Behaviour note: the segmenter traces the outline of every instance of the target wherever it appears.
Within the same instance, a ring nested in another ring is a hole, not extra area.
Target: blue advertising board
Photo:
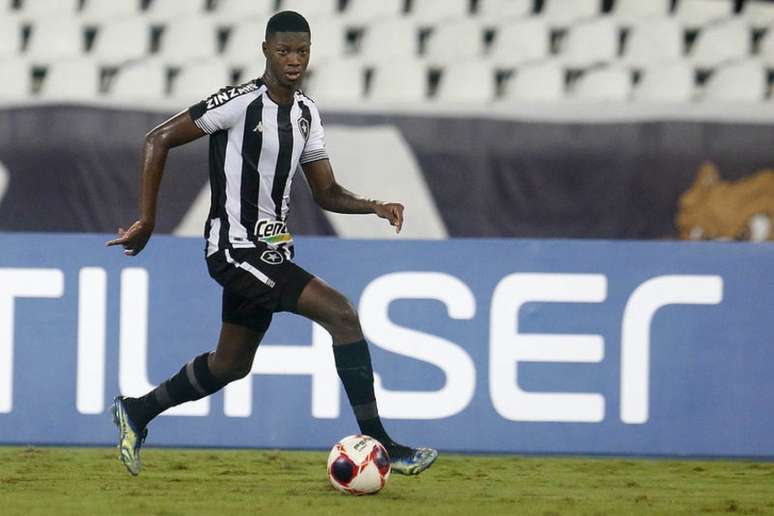
[[[354,302],[373,353],[377,397],[385,425],[397,441],[449,451],[774,457],[774,339],[774,247],[769,244],[522,240],[358,241],[329,238],[297,238],[298,263],[336,287]],[[219,333],[220,291],[206,273],[202,240],[157,236],[140,256],[132,258],[104,245],[107,235],[26,234],[0,233],[0,444],[114,444],[116,433],[107,412],[115,394],[139,395],[167,378],[195,355],[213,348]],[[210,398],[178,407],[151,423],[149,444],[163,446],[323,448],[358,430],[335,371],[328,335],[320,328],[293,314],[277,315],[258,352],[251,374]]]

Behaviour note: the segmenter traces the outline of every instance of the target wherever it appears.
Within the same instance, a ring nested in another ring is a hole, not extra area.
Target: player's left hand
[[[120,227],[118,230],[118,238],[105,243],[108,246],[122,245],[124,249],[124,254],[128,256],[135,256],[143,250],[151,236],[154,228],[153,225],[142,221],[136,221],[127,231]]]
[[[404,219],[403,218],[404,206],[399,203],[394,203],[378,202],[375,207],[375,214],[380,217],[388,220],[392,226],[396,227],[396,233],[400,233]]]

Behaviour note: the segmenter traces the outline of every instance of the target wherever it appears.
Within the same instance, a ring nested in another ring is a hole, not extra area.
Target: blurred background
[[[774,175],[770,147],[774,137],[774,1],[749,0],[1,0],[0,5],[0,231],[111,232],[136,217],[138,167],[143,135],[154,125],[227,84],[237,84],[262,75],[264,63],[260,50],[267,18],[276,10],[293,9],[307,17],[312,27],[312,59],[304,91],[318,102],[326,125],[329,150],[338,180],[353,191],[407,204],[406,237],[440,239],[451,237],[546,237],[656,239],[672,238],[762,240],[772,238],[770,218],[774,210]],[[208,204],[206,140],[172,152],[162,191],[159,231],[181,235],[200,235]],[[364,238],[393,238],[378,222],[325,214],[316,209],[299,174],[290,223],[295,233]]]

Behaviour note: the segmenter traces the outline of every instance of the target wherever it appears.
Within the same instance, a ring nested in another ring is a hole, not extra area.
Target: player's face
[[[308,65],[310,54],[310,34],[302,32],[279,32],[272,35],[264,44],[264,53],[267,60],[267,64],[272,74],[284,87],[296,88],[302,79]]]

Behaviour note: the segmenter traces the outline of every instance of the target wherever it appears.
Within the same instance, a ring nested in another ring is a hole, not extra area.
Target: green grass
[[[338,493],[329,485],[325,473],[325,452],[236,451],[147,449],[143,454],[144,470],[138,478],[129,477],[117,459],[117,451],[110,449],[0,447],[0,514],[7,516],[20,514],[132,514],[143,515],[316,514],[401,515],[434,514],[686,514],[707,513],[774,514],[774,463],[739,461],[684,461],[629,459],[443,455],[432,468],[418,477],[392,476],[384,490],[375,496],[354,497]]]

